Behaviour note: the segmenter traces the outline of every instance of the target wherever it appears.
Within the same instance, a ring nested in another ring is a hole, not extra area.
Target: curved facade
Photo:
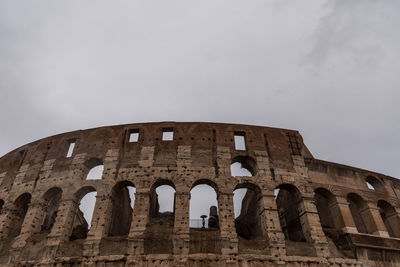
[[[315,159],[304,144],[301,136],[297,131],[255,126],[213,123],[191,123],[161,122],[112,126],[66,133],[42,139],[19,148],[0,158],[0,264],[7,266],[239,266],[383,266],[400,266],[400,180],[378,173]],[[210,185],[216,192],[218,205],[211,208],[204,221],[192,221],[189,217],[191,189],[200,184]],[[175,192],[172,212],[160,212],[156,188],[168,184]],[[79,206],[81,199],[96,194],[92,220],[88,224]],[[242,201],[240,215],[234,216],[234,191],[238,189],[247,189]],[[245,176],[231,176],[231,165],[237,163],[250,173]],[[133,203],[131,189],[135,190]]]

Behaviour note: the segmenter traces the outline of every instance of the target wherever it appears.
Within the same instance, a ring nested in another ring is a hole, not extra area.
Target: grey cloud
[[[310,150],[319,158],[361,167],[400,177],[400,167],[397,156],[400,145],[398,134],[400,122],[398,117],[400,47],[398,1],[353,0],[349,1],[318,0],[302,1],[204,1],[197,3],[177,1],[144,2],[140,1],[17,1],[5,0],[0,3],[0,149],[0,155],[30,141],[61,132],[112,124],[162,120],[227,122],[264,125],[300,130]]]

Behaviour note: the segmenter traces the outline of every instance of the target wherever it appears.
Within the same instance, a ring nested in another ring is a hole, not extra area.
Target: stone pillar
[[[68,241],[71,234],[72,229],[74,221],[75,212],[78,208],[78,203],[73,199],[63,199],[60,203],[55,221],[50,233],[47,238],[46,250],[44,256],[45,259],[52,259],[55,255],[59,246],[63,243]]]
[[[336,228],[344,232],[345,233],[357,233],[358,231],[357,229],[353,218],[349,207],[349,204],[345,198],[340,197],[336,197],[336,201],[329,205],[332,215]]]
[[[366,202],[366,206],[362,209],[360,211],[362,217],[366,226],[367,230],[367,232],[376,235],[383,237],[389,237],[386,227],[384,223],[380,214],[379,208],[373,203],[371,202]]]
[[[235,229],[234,214],[233,193],[220,192],[218,196],[219,216],[219,222],[221,245],[221,252],[226,255],[233,254],[238,254],[238,241],[236,231]]]
[[[135,202],[134,209],[132,217],[132,221],[128,238],[128,254],[137,255],[144,254],[144,235],[148,221],[148,216],[150,205],[150,197],[148,189],[142,190],[138,189],[135,194]]]
[[[24,247],[26,245],[26,241],[32,234],[40,232],[44,217],[45,209],[45,204],[41,202],[31,202],[23,222],[20,233],[13,243],[12,247],[15,249],[19,249]]]
[[[12,203],[5,203],[2,208],[2,212],[0,215],[0,240],[6,239],[9,235],[10,229],[14,220],[15,216],[13,213],[14,208],[14,204]]]
[[[279,218],[279,214],[278,212],[274,194],[272,192],[269,194],[263,194],[262,196],[263,212],[259,215],[263,217],[264,226],[263,224],[264,229],[263,230],[268,239],[271,250],[271,255],[279,258],[280,257],[286,256],[285,237],[282,231]]]
[[[230,178],[231,176],[230,170],[231,160],[230,148],[229,147],[217,146],[216,157],[217,157],[218,177],[223,177]]]
[[[185,255],[189,254],[190,231],[189,218],[190,193],[190,192],[177,191],[175,194],[175,211],[174,209],[175,215],[174,221],[173,242],[173,253],[177,255]]]
[[[96,202],[93,214],[91,223],[91,227],[88,233],[88,236],[84,243],[84,247],[83,254],[85,256],[95,256],[99,255],[99,251],[101,239],[106,235],[108,229],[106,228],[108,225],[107,220],[109,220],[111,216],[111,200],[110,196],[106,195],[96,195]]]
[[[314,199],[311,197],[303,197],[299,204],[299,212],[300,220],[305,238],[306,238],[307,242],[314,244],[316,251],[317,256],[322,257],[329,257],[329,252],[328,243],[324,233],[321,226],[317,209],[314,203]]]

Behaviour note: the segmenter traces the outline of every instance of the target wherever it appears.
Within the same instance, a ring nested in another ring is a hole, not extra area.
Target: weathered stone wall
[[[209,123],[187,123],[163,122],[114,126],[71,132],[43,139],[21,147],[0,158],[0,264],[6,266],[225,266],[268,266],[272,265],[291,266],[400,266],[400,183],[397,179],[368,171],[314,159],[297,131],[255,126]],[[208,184],[216,190],[218,198],[218,227],[214,229],[193,229],[189,227],[190,190],[197,184]],[[175,188],[174,214],[156,214],[154,188],[164,183]],[[82,196],[91,191],[97,191],[95,208],[89,232],[78,206]],[[243,201],[242,215],[234,220],[233,191],[239,188],[247,188],[248,192]],[[232,177],[230,167],[233,162],[239,162],[251,171],[252,177]],[[101,180],[86,180],[89,170],[99,164],[105,165]],[[134,186],[136,190],[133,212],[128,205],[126,186]],[[235,150],[234,134],[245,136],[246,150]],[[163,128],[174,132],[172,141],[162,141]],[[138,142],[128,142],[131,131],[139,133]],[[72,157],[66,157],[70,142],[76,142]],[[374,190],[367,188],[367,181],[373,186]],[[279,188],[278,197],[273,194]]]

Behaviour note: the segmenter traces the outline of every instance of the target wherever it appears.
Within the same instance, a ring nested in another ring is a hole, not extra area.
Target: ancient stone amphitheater
[[[76,131],[45,138],[23,146],[0,158],[0,265],[6,266],[271,266],[400,266],[400,180],[378,173],[315,159],[304,144],[301,136],[297,131],[255,126],[229,124],[161,122],[123,125]],[[192,188],[202,184],[209,185],[215,190],[218,203],[198,226],[192,227],[189,215]],[[160,212],[156,188],[169,184],[175,191],[173,212]],[[97,192],[92,221],[87,223],[79,206],[82,198],[90,192]],[[241,204],[240,215],[234,216],[234,190],[247,188]],[[251,174],[246,176],[231,176],[231,164],[239,164]],[[96,179],[88,177],[92,169],[103,169],[102,175]],[[136,188],[133,209],[128,188]]]

